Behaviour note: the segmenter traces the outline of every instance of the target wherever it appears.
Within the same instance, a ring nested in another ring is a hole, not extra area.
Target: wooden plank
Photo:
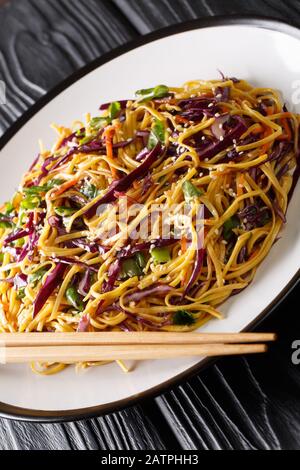
[[[245,2],[238,0],[231,0],[229,1],[219,0],[140,0],[112,0],[142,35],[159,28],[184,21],[199,18],[219,15],[240,14],[248,14],[269,16],[289,21],[293,20],[296,24],[300,25],[300,10],[299,3],[295,0],[290,0],[283,2],[278,2],[278,0],[266,0],[262,1],[254,0],[249,0]]]

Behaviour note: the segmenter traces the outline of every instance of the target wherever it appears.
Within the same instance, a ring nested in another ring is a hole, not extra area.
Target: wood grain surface
[[[299,299],[300,288],[297,288],[259,329],[277,331],[281,338],[267,356],[261,357],[221,359],[197,376],[155,399],[151,399],[120,412],[82,422],[62,424],[36,424],[0,419],[0,449],[135,449],[159,450],[184,449],[300,449],[300,380],[299,367],[291,364],[292,340],[300,338]],[[239,0],[10,0],[0,1],[0,38],[0,79],[7,83],[7,104],[0,107],[0,132],[2,133],[40,97],[75,70],[107,51],[137,36],[170,24],[175,24],[190,19],[216,15],[237,14],[259,14],[293,21],[300,26],[300,2],[296,0],[250,0],[246,2]]]

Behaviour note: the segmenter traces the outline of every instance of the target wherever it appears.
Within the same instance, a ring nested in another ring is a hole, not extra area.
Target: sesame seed
[[[207,162],[210,160],[207,158],[205,158],[204,161]]]
[[[216,96],[216,98],[222,98],[222,94],[220,93],[219,92]]]
[[[198,175],[201,177],[203,177],[203,173],[202,172]]]
[[[221,122],[218,127],[221,129],[223,129],[223,124]]]
[[[202,140],[204,141],[206,138],[205,136],[202,136],[201,139]]]
[[[217,235],[219,235],[219,230],[217,229],[215,229],[214,233]]]
[[[245,152],[242,151],[238,153],[240,154],[238,155],[241,155]]]
[[[224,139],[224,136],[220,136],[219,139],[221,141],[225,140]]]
[[[214,103],[212,103],[212,102],[208,104],[209,109],[210,108],[213,107]]]
[[[221,243],[225,245],[229,244],[228,243],[226,240],[222,240]]]
[[[215,113],[215,117],[220,117],[220,113],[216,112],[218,113]]]

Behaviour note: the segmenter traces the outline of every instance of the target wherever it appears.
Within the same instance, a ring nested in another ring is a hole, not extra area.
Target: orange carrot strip
[[[279,140],[286,140],[291,141],[292,139],[292,134],[290,126],[287,118],[284,118],[280,119],[282,126],[284,129],[285,133],[281,135],[278,139]]]
[[[185,237],[184,236],[181,240],[181,249],[182,253],[185,253],[187,249],[187,241]]]
[[[176,117],[175,115],[175,122],[178,124],[182,123],[183,124],[188,123],[189,121],[188,119],[182,116],[177,115]]]
[[[51,194],[51,198],[49,199],[52,199],[58,196],[63,193],[70,188],[74,186],[78,183],[79,178],[77,177],[73,179],[62,184],[56,191]]]

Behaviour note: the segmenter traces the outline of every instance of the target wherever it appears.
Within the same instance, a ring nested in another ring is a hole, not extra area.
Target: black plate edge
[[[248,25],[260,28],[281,32],[300,39],[300,30],[291,22],[284,22],[272,17],[253,15],[230,15],[196,19],[170,26],[137,38],[107,53],[76,71],[63,81],[48,92],[31,107],[8,129],[0,139],[0,151],[9,141],[34,115],[63,91],[80,79],[97,68],[125,53],[156,40],[191,30],[217,26],[236,25]],[[126,407],[134,405],[143,400],[154,398],[195,375],[217,360],[217,358],[207,359],[165,382],[142,393],[120,400],[103,405],[79,409],[54,411],[32,410],[14,406],[0,402],[0,417],[3,418],[28,422],[47,423],[57,423],[83,420],[122,410]],[[300,269],[276,297],[243,331],[249,331],[255,328],[266,318],[271,314],[296,286],[300,280]]]

